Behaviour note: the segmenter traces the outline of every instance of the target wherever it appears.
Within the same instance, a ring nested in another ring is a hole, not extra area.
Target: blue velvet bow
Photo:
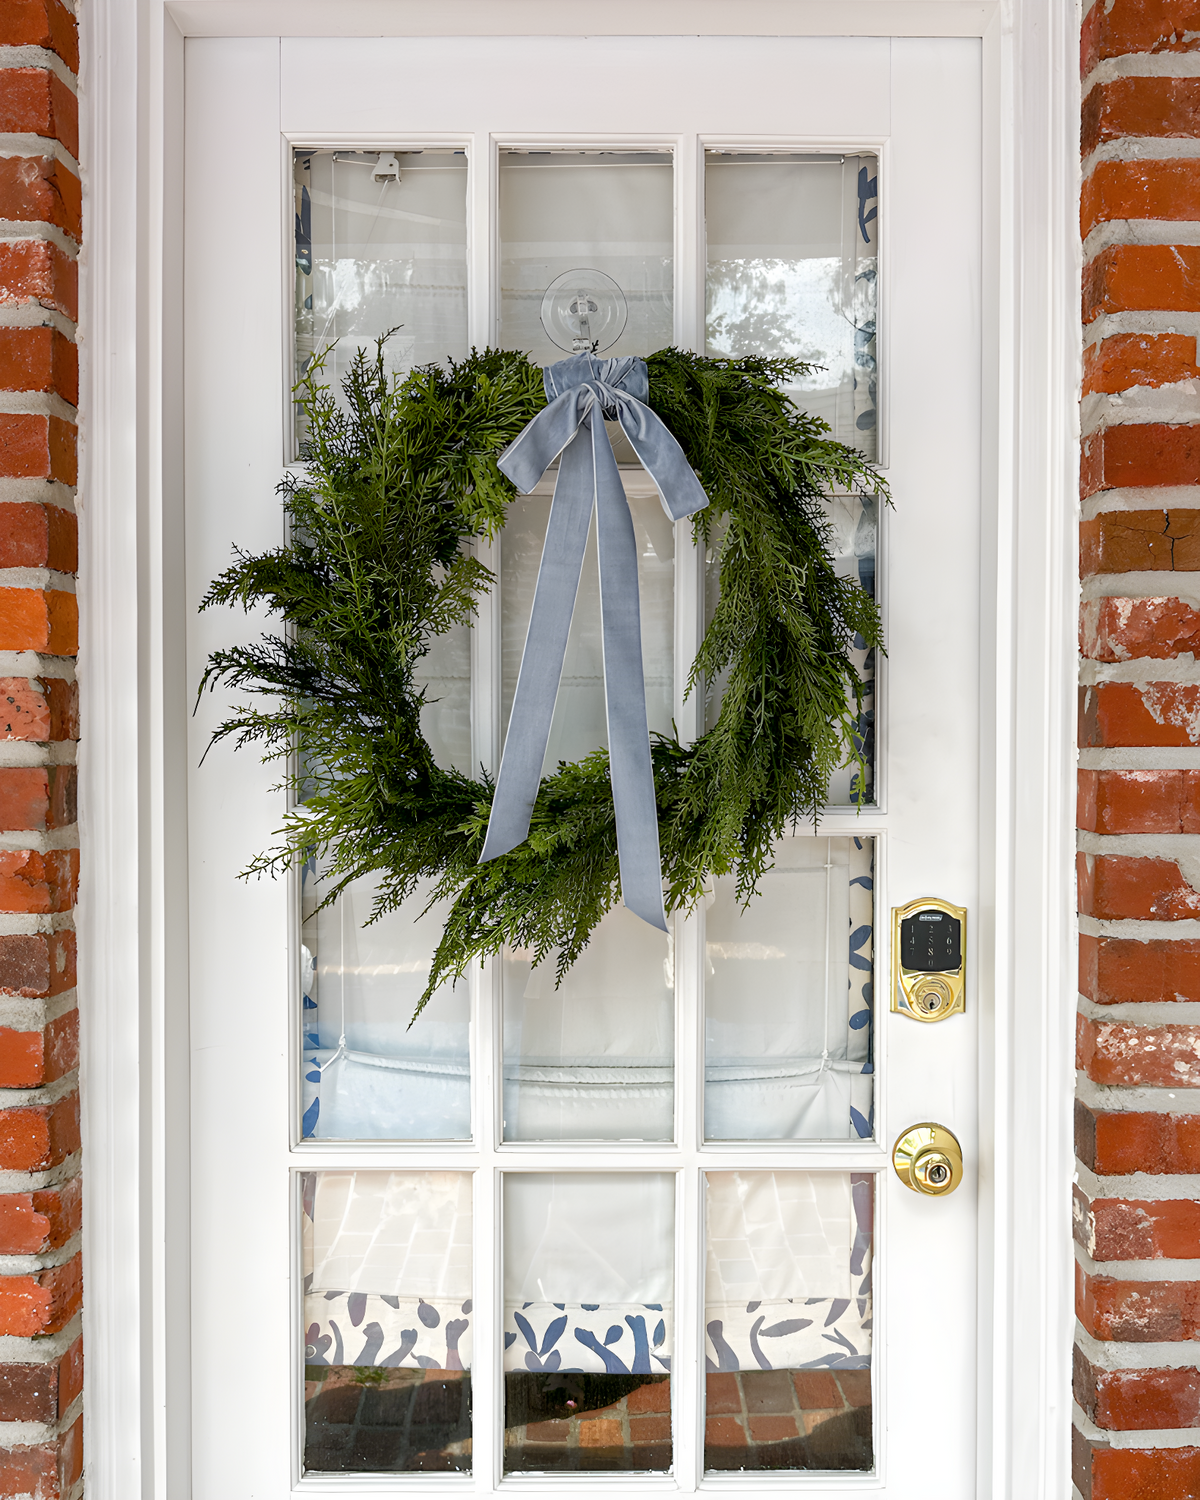
[[[582,353],[544,369],[547,403],[499,458],[499,466],[521,493],[530,493],[555,457],[561,456],[522,660],[481,862],[509,852],[527,837],[548,741],[593,508],[596,512],[608,744],[623,903],[650,924],[666,931],[656,809],[643,676],[636,542],[632,519],[603,418],[616,418],[656,485],[666,514],[673,522],[704,508],[709,501],[674,436],[646,405],[648,374],[644,359],[601,360]]]

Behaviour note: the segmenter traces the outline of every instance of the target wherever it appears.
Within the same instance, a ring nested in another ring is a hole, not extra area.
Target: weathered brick
[[[740,1413],[742,1409],[741,1392],[735,1375],[726,1373],[710,1373],[706,1375],[706,1410],[711,1414]]]
[[[0,69],[0,131],[44,136],[60,141],[74,157],[79,155],[79,121],[77,96],[52,70],[32,67]]]
[[[78,606],[76,596],[63,590],[0,587],[0,650],[34,650],[53,655],[72,655],[78,650]]]
[[[1097,1111],[1077,1099],[1075,1106],[1075,1153],[1087,1168],[1102,1176],[1125,1176],[1139,1171],[1163,1175],[1191,1174],[1200,1171],[1200,1116],[1168,1114],[1150,1111]]]
[[[1175,334],[1123,334],[1110,337],[1087,347],[1084,352],[1083,393],[1120,393],[1138,386],[1158,386],[1200,377],[1200,369],[1196,364],[1196,338]]]
[[[871,1372],[867,1370],[852,1370],[840,1369],[837,1378],[847,1404],[853,1407],[868,1407],[872,1404],[871,1381]]]
[[[1107,1261],[1200,1258],[1200,1203],[1189,1199],[1156,1200],[1090,1199],[1076,1187],[1075,1237],[1095,1261]]]
[[[0,767],[0,830],[41,830],[46,827],[50,803],[50,784],[49,767]]]
[[[1145,684],[1116,682],[1080,688],[1079,744],[1085,749],[1124,746],[1180,746],[1200,743],[1200,685],[1170,682]]]
[[[60,1417],[81,1393],[83,1388],[84,1359],[83,1342],[82,1337],[76,1339],[63,1355],[58,1364],[59,1380],[59,1413]]]
[[[78,404],[78,353],[75,345],[53,327],[0,328],[0,390],[18,391],[55,392],[71,405]]]
[[[0,1421],[18,1421],[51,1424],[58,1421],[58,1365],[49,1363],[27,1364],[0,1364]]]
[[[76,817],[77,772],[75,766],[51,766],[47,767],[0,767],[0,830],[16,831],[58,829],[73,823]]]
[[[1086,157],[1102,143],[1127,137],[1158,138],[1187,138],[1200,135],[1200,80],[1193,78],[1139,77],[1114,78],[1089,90],[1082,109],[1081,150]]]
[[[78,1066],[78,1012],[72,1009],[50,1022],[41,1030],[21,1031],[0,1026],[0,1088],[34,1088],[54,1081]]]
[[[79,853],[77,849],[41,851],[25,850],[0,851],[0,911],[35,913],[48,913],[69,910],[74,904],[78,881]]]
[[[77,72],[79,65],[78,32],[74,15],[58,0],[6,0],[0,11],[0,44],[15,46],[38,46],[54,51],[72,72]]]
[[[1106,771],[1086,770],[1079,772],[1078,828],[1106,834],[1154,833],[1159,834],[1200,833],[1200,771],[1154,769],[1150,770]]]
[[[52,1104],[20,1106],[0,1110],[0,1169],[16,1171],[45,1170],[60,1163],[80,1149],[78,1094],[72,1093]]]
[[[81,237],[82,194],[79,178],[64,163],[53,157],[0,157],[0,218],[26,223],[37,222],[51,224],[76,241]]]
[[[63,1265],[32,1276],[0,1276],[0,1335],[28,1337],[57,1332],[67,1324],[79,1309],[82,1298],[82,1278],[79,1254]]]
[[[1083,319],[1087,324],[1100,314],[1126,311],[1200,311],[1200,246],[1117,245],[1108,247],[1085,266],[1083,281]]]
[[[1080,649],[1085,658],[1107,662],[1117,662],[1135,659],[1168,659],[1200,651],[1200,614],[1178,598],[1166,597],[1131,598],[1111,596],[1100,600],[1084,601],[1081,606],[1080,631]]]
[[[1185,939],[1160,939],[1142,940],[1082,934],[1079,940],[1080,964],[1080,992],[1097,1004],[1200,1000],[1200,941]]]
[[[33,998],[48,998],[74,987],[76,980],[76,941],[74,932],[66,930],[48,934],[13,934],[0,936],[0,993]]]
[[[1193,159],[1163,160],[1141,158],[1131,161],[1100,161],[1094,168],[1082,186],[1080,215],[1081,231],[1085,237],[1099,224],[1115,220],[1142,219],[1161,221],[1189,221],[1200,218],[1200,164]]]
[[[56,1442],[0,1450],[0,1496],[5,1500],[66,1500],[81,1476],[83,1457],[83,1424],[81,1418]]]
[[[1200,510],[1163,510],[1105,513],[1083,524],[1080,529],[1080,569],[1082,577],[1137,571],[1200,571]]]
[[[1193,485],[1200,482],[1200,426],[1146,423],[1120,425],[1099,430],[1084,440],[1081,464],[1081,498],[1109,488]]]
[[[49,805],[47,813],[47,828],[57,830],[73,825],[78,817],[77,800],[78,778],[77,768],[70,765],[57,765],[49,768]]]
[[[65,573],[76,573],[78,564],[78,530],[75,516],[57,505],[45,505],[34,502],[0,503],[0,568],[19,567],[46,567]]]
[[[37,1254],[61,1248],[80,1230],[82,1217],[82,1195],[80,1178],[75,1178],[57,1186],[26,1193],[0,1194],[0,1254],[13,1255]]]
[[[1075,1350],[1073,1387],[1076,1400],[1097,1426],[1114,1431],[1170,1429],[1200,1425],[1200,1371],[1193,1368],[1107,1371],[1093,1366],[1079,1349]]]
[[[639,1386],[626,1397],[626,1407],[630,1414],[670,1412],[670,1381],[658,1381]]]
[[[818,1370],[806,1371],[792,1371],[792,1380],[800,1407],[808,1410],[831,1409],[843,1407],[841,1392],[832,1373]]]
[[[1079,911],[1101,919],[1130,919],[1172,921],[1200,916],[1200,894],[1185,879],[1177,863],[1170,859],[1115,855],[1080,855],[1078,859]]]
[[[671,1438],[671,1420],[669,1414],[657,1414],[640,1417],[631,1417],[629,1424],[631,1438],[634,1444],[642,1444],[654,1442],[669,1442]]]
[[[1192,52],[1200,41],[1200,9],[1194,0],[1109,0],[1092,7],[1084,19],[1081,37],[1081,72],[1085,75],[1100,61],[1127,53]]]
[[[1095,1082],[1106,1085],[1176,1087],[1194,1087],[1200,1085],[1200,1026],[1142,1026],[1078,1016],[1077,1021],[1077,1065]]]
[[[1076,1266],[1076,1313],[1085,1329],[1099,1340],[1133,1343],[1190,1340],[1200,1335],[1200,1283],[1189,1281],[1127,1281],[1101,1275],[1092,1276]]]
[[[73,321],[78,315],[78,264],[57,246],[45,240],[26,239],[0,244],[0,307],[36,303],[59,312]]]
[[[75,484],[77,476],[77,436],[75,427],[58,417],[27,413],[0,413],[0,477],[53,479],[70,486]]]

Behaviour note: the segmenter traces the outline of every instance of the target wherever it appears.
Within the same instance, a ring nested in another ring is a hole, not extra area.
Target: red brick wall
[[[1171,1500],[1200,1494],[1200,1235],[1200,666],[1200,365],[1200,0],[1096,0],[1084,14],[1081,226],[1085,261],[1081,567],[1082,579],[1079,812],[1080,1001],[1078,1055],[1076,1238],[1078,1335],[1075,1359],[1075,1486],[1085,1500]]]
[[[77,648],[76,569],[77,264],[81,222],[77,96],[78,45],[75,15],[58,0],[0,0],[0,1258],[0,1495],[55,1500],[82,1492],[82,1389],[78,1056],[73,911],[79,870],[75,799],[77,721],[74,657]]]

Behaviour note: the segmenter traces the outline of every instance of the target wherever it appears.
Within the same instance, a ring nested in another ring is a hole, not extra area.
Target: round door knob
[[[942,1196],[954,1191],[963,1178],[962,1154],[958,1140],[947,1128],[932,1121],[912,1126],[898,1138],[893,1149],[892,1158],[894,1168],[901,1181],[915,1192],[932,1196]]]

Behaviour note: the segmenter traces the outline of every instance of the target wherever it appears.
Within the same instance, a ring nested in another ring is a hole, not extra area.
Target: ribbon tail
[[[674,435],[649,407],[632,397],[626,396],[618,403],[618,420],[638,458],[655,483],[664,510],[672,521],[678,521],[708,506],[709,499]]]
[[[562,452],[522,659],[480,863],[507,853],[525,840],[539,787],[591,519],[595,484],[591,448],[585,441],[571,441]]]
[[[623,904],[656,929],[667,931],[663,899],[657,812],[646,709],[641,638],[636,539],[632,519],[608,436],[601,422],[591,422],[591,442],[596,481],[597,529],[608,742]]]

